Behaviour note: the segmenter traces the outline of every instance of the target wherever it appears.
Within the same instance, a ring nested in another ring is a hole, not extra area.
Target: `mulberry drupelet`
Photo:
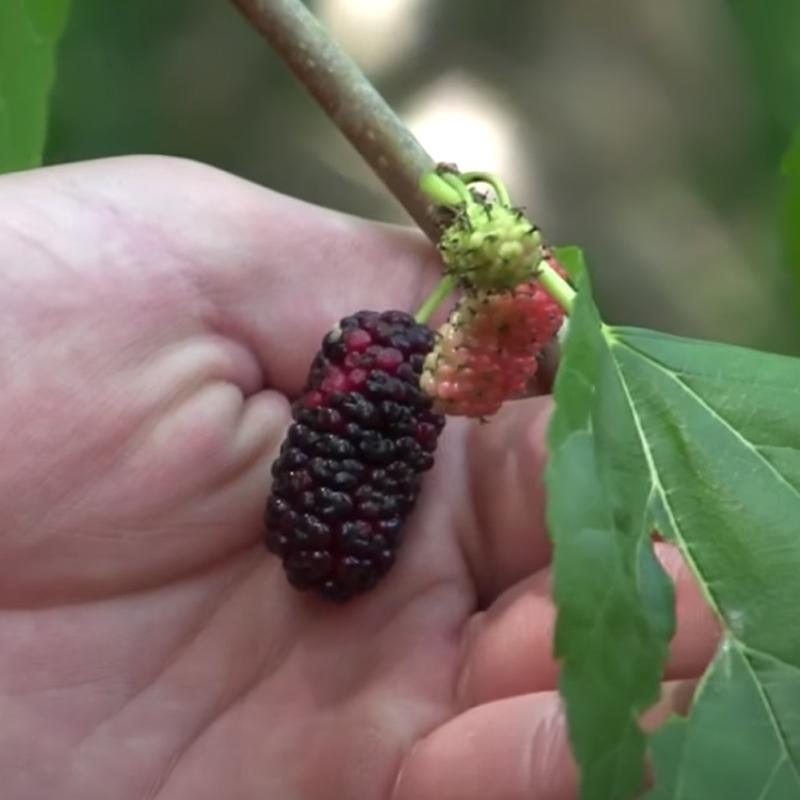
[[[300,398],[292,405],[293,422],[272,469],[273,487],[266,506],[267,548],[281,557],[289,582],[299,590],[315,590],[331,601],[342,602],[370,589],[393,565],[404,521],[416,502],[424,472],[433,465],[435,448],[445,420],[419,386],[424,360],[434,345],[435,333],[402,311],[362,311],[343,319],[324,339]]]

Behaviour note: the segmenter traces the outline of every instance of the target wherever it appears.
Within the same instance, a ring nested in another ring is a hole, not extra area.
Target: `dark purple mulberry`
[[[393,564],[404,520],[414,506],[424,473],[433,465],[433,454],[446,418],[432,410],[432,401],[420,390],[419,381],[425,356],[433,348],[435,333],[402,311],[363,311],[343,319],[324,339],[300,398],[292,406],[293,423],[272,468],[273,486],[266,508],[267,548],[281,557],[290,584],[301,590],[315,590],[329,600],[341,602],[372,588]]]

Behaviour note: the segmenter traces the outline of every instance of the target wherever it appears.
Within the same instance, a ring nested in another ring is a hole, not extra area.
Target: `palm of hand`
[[[261,517],[271,462],[289,419],[287,396],[297,391],[321,336],[335,319],[362,306],[413,308],[436,280],[436,269],[417,238],[311,209],[194,165],[156,160],[131,160],[8,178],[0,202],[0,244],[11,257],[2,284],[2,372],[12,377],[0,402],[4,447],[0,473],[0,718],[0,784],[9,800],[269,798],[475,798],[507,783],[505,798],[530,788],[536,718],[556,713],[549,641],[551,615],[534,624],[531,609],[548,608],[545,578],[528,575],[545,566],[548,554],[539,518],[542,402],[484,429],[449,423],[396,568],[374,593],[340,608],[291,591],[277,562],[262,547]],[[542,797],[569,796],[574,776],[568,771]],[[512,706],[501,698],[538,689]],[[506,591],[488,613],[474,612]]]

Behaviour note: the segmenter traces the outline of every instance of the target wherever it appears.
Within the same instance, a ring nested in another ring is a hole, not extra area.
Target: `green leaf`
[[[597,374],[598,348],[603,344],[598,334],[601,324],[600,316],[593,304],[584,302],[589,291],[581,291],[578,296],[575,309],[569,320],[569,331],[566,342],[567,348],[563,353],[558,369],[556,386],[557,411],[552,417],[549,430],[549,446],[554,450],[574,431],[588,427],[590,408]],[[578,286],[588,285],[588,279],[585,272],[580,272],[576,280]],[[562,254],[559,249],[555,254],[560,261]]]
[[[561,520],[560,529],[572,529],[572,534],[556,541],[554,596],[560,612],[555,639],[556,656],[565,659],[559,687],[568,701],[567,712],[574,752],[583,767],[584,798],[629,798],[644,784],[643,760],[646,740],[631,710],[643,711],[657,700],[662,666],[666,658],[666,639],[650,617],[646,603],[640,595],[635,565],[642,552],[636,540],[615,526],[597,471],[595,443],[588,430],[572,435],[553,457],[553,471],[571,476],[571,491],[581,496],[581,503],[569,503],[565,493],[557,500],[552,516]],[[664,597],[659,603],[667,610],[670,601]],[[648,569],[655,563],[651,557]]]
[[[562,682],[574,751],[582,767],[583,798],[632,798],[643,773],[644,738],[634,721],[657,694],[658,674],[672,630],[672,600],[667,579],[653,558],[649,540],[652,525],[678,545],[723,626],[725,638],[695,700],[688,723],[672,723],[652,741],[658,783],[650,798],[773,800],[800,797],[800,432],[800,360],[629,328],[609,328],[601,325],[583,280],[563,358],[566,370],[556,383],[557,409],[549,432],[552,457],[547,476],[549,521],[555,546],[554,583],[558,613],[555,647],[563,662]]]
[[[577,281],[585,271],[585,261],[582,249],[576,246],[552,247],[553,253],[558,261],[573,281]]]
[[[679,788],[674,781],[680,772],[679,765],[683,756],[688,724],[684,718],[674,717],[653,737],[651,744],[651,751],[655,766],[657,786],[646,796],[646,800],[665,800],[678,796]]]
[[[40,165],[45,144],[49,98],[55,71],[56,47],[66,21],[70,0],[0,0],[0,173],[30,168]]]
[[[789,800],[799,796],[797,769],[783,749],[779,727],[763,691],[763,683],[753,671],[751,661],[731,637],[727,637],[706,676],[688,721],[672,722],[653,737],[653,755],[658,784],[647,800],[693,800],[697,798],[758,798],[762,800]],[[782,715],[790,712],[796,718],[797,698],[786,698]]]
[[[547,471],[549,528],[554,542],[554,596],[559,612],[555,636],[555,653],[563,661],[560,688],[565,699],[572,746],[582,770],[583,798],[613,800],[632,797],[643,786],[646,738],[637,723],[637,717],[658,699],[661,677],[674,627],[672,586],[653,555],[650,539],[655,517],[654,496],[646,482],[647,465],[638,443],[635,424],[598,315],[591,299],[588,276],[582,275],[556,384],[557,407],[548,436],[552,455]],[[616,450],[608,438],[618,438]]]

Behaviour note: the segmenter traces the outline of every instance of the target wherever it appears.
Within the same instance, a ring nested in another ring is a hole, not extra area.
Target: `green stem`
[[[499,202],[506,207],[511,207],[511,201],[510,196],[504,184],[494,174],[482,172],[473,171],[462,173],[458,176],[465,184],[474,183],[485,183],[492,187],[496,195]]]
[[[535,275],[536,279],[551,296],[555,299],[568,315],[572,313],[576,292],[569,283],[562,278],[553,268],[545,258],[538,264]]]
[[[440,178],[449,186],[459,194],[462,203],[466,204],[475,203],[474,199],[465,182],[462,181],[460,176],[452,173],[440,173]]]
[[[451,275],[446,275],[440,282],[416,314],[414,319],[420,324],[426,324],[430,318],[445,299],[455,288],[457,282],[455,277]]]
[[[465,202],[464,193],[458,188],[444,180],[442,176],[434,172],[430,172],[423,175],[420,181],[420,187],[424,194],[437,205],[454,208]]]

